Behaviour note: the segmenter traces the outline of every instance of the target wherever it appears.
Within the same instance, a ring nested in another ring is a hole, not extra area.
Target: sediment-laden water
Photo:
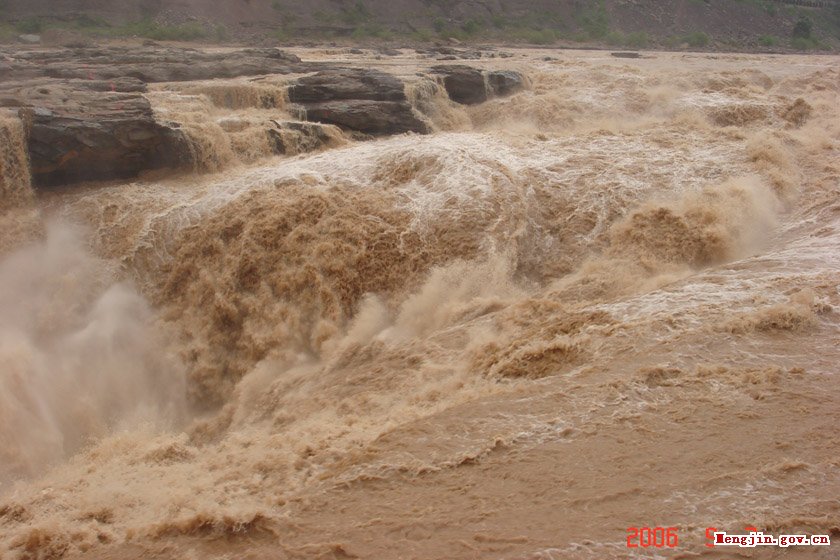
[[[486,68],[518,68],[530,78],[529,90],[469,108],[451,103],[440,86],[415,76],[422,61],[409,54],[372,63],[409,80],[408,97],[436,132],[359,142],[335,128],[328,146],[316,153],[270,157],[263,132],[251,123],[289,110],[280,79],[157,85],[148,95],[159,118],[181,123],[193,148],[196,172],[172,177],[142,177],[132,182],[81,186],[35,195],[28,184],[22,124],[10,115],[0,122],[0,226],[0,558],[44,558],[654,558],[653,552],[626,549],[627,527],[679,527],[680,545],[655,554],[725,557],[706,542],[706,528],[835,534],[840,523],[838,332],[840,285],[840,74],[837,57],[676,54],[656,53],[639,60],[616,60],[599,52],[520,51],[511,59],[484,61]],[[802,557],[829,558],[831,550],[798,550]],[[327,51],[308,50],[302,58],[335,58]],[[751,557],[777,557],[778,551],[758,550]]]

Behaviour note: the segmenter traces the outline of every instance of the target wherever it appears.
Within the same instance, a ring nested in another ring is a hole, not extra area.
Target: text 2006
[[[627,548],[674,548],[678,546],[679,541],[678,536],[677,527],[670,527],[666,528],[662,527],[631,527],[627,529]]]

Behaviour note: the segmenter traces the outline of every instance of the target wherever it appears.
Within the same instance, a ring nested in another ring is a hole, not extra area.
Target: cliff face
[[[787,0],[537,0],[313,0],[303,3],[293,0],[115,0],[0,0],[0,20],[15,22],[35,17],[67,22],[84,15],[117,25],[146,19],[169,25],[195,22],[210,26],[224,26],[232,33],[335,36],[365,37],[412,33],[434,38],[450,34],[461,39],[502,34],[527,40],[540,37],[535,32],[549,33],[541,38],[603,39],[611,33],[643,33],[654,39],[700,32],[723,42],[753,40],[761,36],[788,39],[797,20],[804,15],[814,21],[814,34],[821,40],[835,45],[840,39],[840,0],[824,0],[807,6]]]

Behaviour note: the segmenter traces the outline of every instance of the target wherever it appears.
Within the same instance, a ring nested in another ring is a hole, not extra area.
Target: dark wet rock
[[[133,177],[143,170],[165,167],[177,167],[189,162],[189,152],[183,136],[179,130],[156,122],[148,100],[138,92],[105,92],[76,89],[70,84],[57,84],[45,87],[42,83],[33,90],[19,89],[18,105],[28,130],[28,146],[34,182],[39,185],[55,185],[93,179],[107,179]]]
[[[305,120],[337,125],[342,128],[375,136],[398,134],[408,132],[413,132],[425,134],[430,132],[428,126],[415,115],[407,101],[384,101],[356,99],[306,105]]]
[[[513,71],[492,71],[487,74],[488,83],[492,93],[494,96],[503,97],[511,95],[525,88],[525,79],[521,73]]]
[[[339,68],[325,70],[303,78],[289,88],[289,100],[301,106],[301,114],[306,120],[333,124],[346,129],[372,135],[397,134],[407,132],[428,133],[428,128],[414,113],[406,97],[403,83],[394,76],[377,70]]]
[[[432,72],[442,76],[444,86],[450,98],[457,103],[471,105],[485,102],[489,97],[510,95],[525,88],[525,79],[520,73],[513,71],[492,71],[485,73],[477,69],[463,65],[433,66]]]
[[[472,67],[461,65],[433,66],[432,71],[443,76],[443,84],[451,100],[463,104],[470,105],[484,102],[488,99],[483,73]]]
[[[352,100],[357,99],[391,101],[401,101],[406,99],[404,91],[404,84],[392,75],[374,69],[338,68],[324,70],[313,75],[302,78],[289,88],[289,100],[294,103],[315,103],[339,100]]]

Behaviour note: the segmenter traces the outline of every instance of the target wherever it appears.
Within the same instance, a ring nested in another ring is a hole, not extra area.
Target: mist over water
[[[169,349],[148,303],[127,281],[116,281],[115,266],[91,254],[81,229],[60,220],[43,217],[35,204],[35,195],[31,187],[22,120],[6,115],[0,123],[3,151],[0,158],[2,177],[2,259],[0,263],[0,495],[7,493],[13,483],[43,473],[107,434],[143,425],[171,428],[182,421],[185,410],[185,381],[183,367]]]
[[[167,354],[164,337],[154,328],[154,317],[146,301],[126,284],[114,282],[107,264],[88,254],[80,234],[66,224],[52,223],[47,226],[45,239],[12,252],[0,264],[0,373],[2,462],[0,481],[7,483],[17,478],[39,474],[104,435],[146,422],[177,422],[184,409],[184,376],[177,360]]]
[[[598,54],[521,51],[509,62],[530,76],[528,91],[469,108],[452,103],[437,82],[415,76],[422,62],[410,54],[372,63],[408,79],[407,96],[435,133],[360,142],[332,129],[332,142],[315,153],[272,157],[259,122],[288,111],[283,84],[231,81],[161,85],[148,94],[158,118],[181,123],[191,140],[196,174],[83,187],[35,197],[29,186],[19,121],[3,119],[2,192],[6,201],[0,276],[0,550],[16,559],[37,550],[45,557],[220,557],[250,552],[256,557],[621,558],[626,527],[657,522],[664,509],[701,557],[707,549],[687,536],[698,527],[752,524],[791,531],[829,531],[835,512],[823,498],[840,487],[836,469],[836,372],[840,273],[838,72],[835,57],[661,55],[628,63]],[[305,49],[300,56],[344,61],[340,53]]]

